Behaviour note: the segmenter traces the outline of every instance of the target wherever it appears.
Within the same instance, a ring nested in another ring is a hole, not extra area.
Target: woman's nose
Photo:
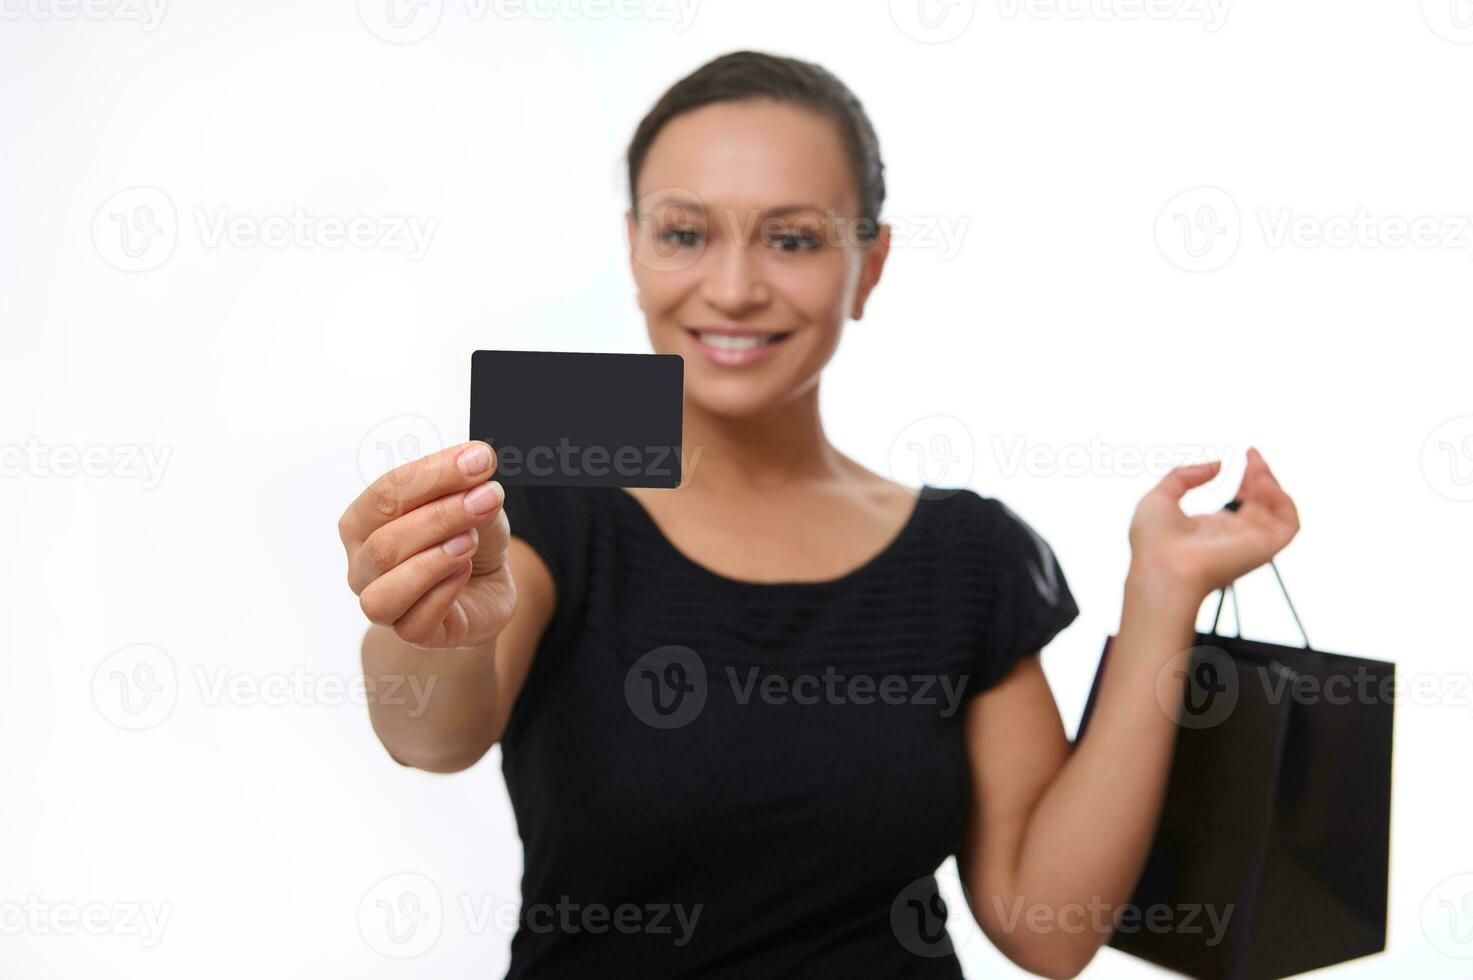
[[[746,310],[764,305],[770,300],[770,290],[764,278],[757,246],[737,239],[733,236],[725,241],[712,257],[703,285],[704,300],[727,315],[735,316]]]

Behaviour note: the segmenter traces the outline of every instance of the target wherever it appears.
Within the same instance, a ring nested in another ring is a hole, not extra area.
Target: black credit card
[[[681,479],[683,359],[676,355],[476,350],[472,356],[469,438],[488,442],[497,452],[495,479],[505,485],[676,488]]]

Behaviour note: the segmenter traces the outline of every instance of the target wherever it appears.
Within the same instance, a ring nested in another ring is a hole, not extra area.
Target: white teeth
[[[703,332],[698,334],[701,342],[719,349],[738,351],[749,350],[764,346],[772,342],[773,335],[735,335]]]

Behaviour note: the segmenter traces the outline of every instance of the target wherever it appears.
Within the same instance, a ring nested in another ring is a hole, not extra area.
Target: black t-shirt
[[[503,771],[525,850],[521,915],[507,977],[859,977],[954,978],[962,975],[944,928],[934,872],[960,845],[969,806],[969,773],[962,725],[966,698],[998,682],[1019,659],[1047,643],[1079,614],[1063,574],[1044,540],[1000,501],[971,492],[925,488],[902,530],[876,557],[839,578],[820,582],[756,583],[727,578],[686,557],[665,537],[641,503],[621,489],[507,488],[506,509],[513,531],[541,555],[556,582],[556,608],[502,738]]]

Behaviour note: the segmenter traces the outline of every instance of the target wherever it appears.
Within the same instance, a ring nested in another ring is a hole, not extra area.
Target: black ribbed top
[[[970,791],[962,722],[967,697],[999,681],[1019,658],[1041,647],[1077,616],[1078,608],[1048,544],[1002,502],[965,490],[924,489],[904,527],[881,552],[845,576],[818,582],[758,583],[724,577],[680,553],[636,499],[619,488],[506,488],[510,526],[546,561],[557,587],[557,606],[502,739],[503,770],[525,849],[521,916],[508,977],[960,977],[960,969],[946,936],[933,873],[960,845]]]

